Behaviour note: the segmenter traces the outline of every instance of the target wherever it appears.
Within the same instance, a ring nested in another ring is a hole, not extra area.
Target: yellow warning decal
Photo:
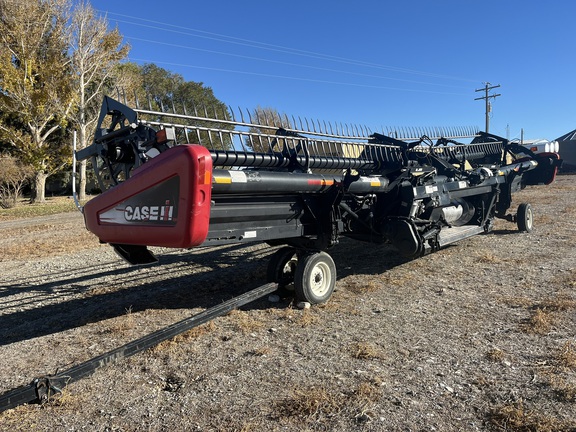
[[[214,183],[219,184],[231,184],[232,182],[232,178],[230,177],[214,177]]]

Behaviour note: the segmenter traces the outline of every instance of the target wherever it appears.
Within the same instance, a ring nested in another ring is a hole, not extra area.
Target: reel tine
[[[135,88],[134,90],[134,97],[136,109],[140,109],[140,105],[138,97],[136,90]]]
[[[247,113],[249,118],[249,122],[250,124],[254,124],[253,120],[252,119],[252,115],[251,110],[247,109]]]

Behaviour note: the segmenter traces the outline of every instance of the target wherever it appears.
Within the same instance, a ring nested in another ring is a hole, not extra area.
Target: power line
[[[230,36],[172,24],[159,22],[157,20],[153,20],[112,12],[101,10],[97,10],[101,13],[108,15],[113,15],[151,23],[147,24],[119,19],[113,19],[114,21],[153,29],[168,32],[233,44],[271,51],[311,58],[320,59],[347,64],[374,68],[388,70],[395,72],[428,76],[432,78],[446,79],[462,81],[475,81],[471,79],[451,76],[379,64],[337,56],[330,55],[262,42]]]
[[[383,86],[363,84],[359,83],[349,83],[326,80],[271,74],[258,72],[244,71],[221,68],[209,67],[197,65],[179,63],[162,61],[154,61],[146,59],[130,57],[128,59],[136,62],[147,63],[164,64],[174,66],[223,72],[240,74],[293,80],[336,85],[390,90],[414,92],[417,93],[426,93],[450,95],[463,96],[465,95],[461,93],[442,92],[430,90],[426,90],[403,88],[399,88]]]
[[[244,55],[236,53],[231,53],[201,48],[161,41],[147,39],[131,36],[125,36],[129,41],[132,40],[169,46],[176,48],[191,50],[208,53],[228,56],[251,60],[261,61],[271,63],[317,70],[371,78],[381,79],[405,82],[416,84],[420,84],[459,89],[463,89],[463,87],[453,85],[412,80],[408,79],[390,77],[336,69],[321,67],[298,63],[288,62],[280,60],[269,59]]]

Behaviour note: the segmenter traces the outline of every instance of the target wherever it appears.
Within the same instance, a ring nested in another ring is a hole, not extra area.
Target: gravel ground
[[[339,273],[336,292],[328,304],[300,310],[288,298],[273,304],[265,298],[133,357],[99,370],[89,378],[70,384],[59,397],[44,405],[22,406],[0,414],[0,430],[189,431],[576,431],[576,256],[576,176],[563,175],[552,186],[528,188],[515,196],[516,203],[531,202],[536,213],[533,233],[518,233],[514,224],[498,220],[494,233],[474,237],[412,262],[403,259],[388,245],[375,246],[345,240],[332,251]],[[33,378],[63,370],[233,297],[263,283],[268,256],[276,249],[259,244],[248,247],[232,246],[188,251],[155,249],[161,263],[147,267],[130,267],[85,231],[80,213],[68,213],[53,217],[1,222],[0,257],[0,392],[30,383]]]

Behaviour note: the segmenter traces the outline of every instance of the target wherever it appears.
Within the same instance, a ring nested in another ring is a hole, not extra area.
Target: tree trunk
[[[86,175],[86,160],[80,161],[79,176],[80,181],[79,184],[78,198],[81,202],[82,201],[86,200],[86,186],[87,182]]]
[[[31,203],[42,203],[46,201],[45,196],[45,190],[46,180],[48,176],[44,171],[40,171],[36,173],[34,178],[34,182],[31,199]]]

